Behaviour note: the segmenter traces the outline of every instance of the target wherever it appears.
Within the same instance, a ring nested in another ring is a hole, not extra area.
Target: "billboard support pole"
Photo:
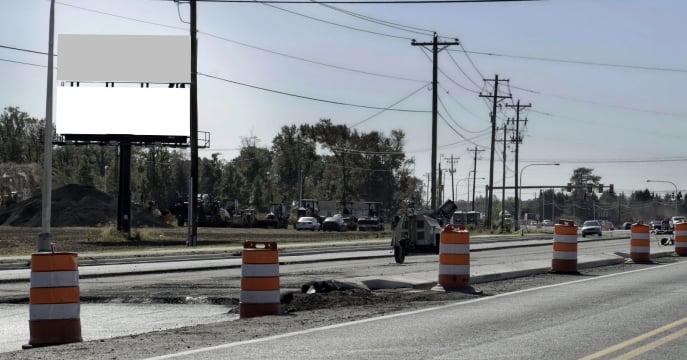
[[[52,119],[53,103],[53,74],[54,70],[53,63],[54,41],[54,5],[55,1],[51,0],[50,6],[49,25],[49,41],[48,62],[47,85],[46,108],[46,113],[44,135],[44,157],[42,187],[42,210],[41,231],[37,245],[37,252],[46,252],[51,251],[52,236],[51,235],[51,213],[52,171],[52,151],[53,129]]]

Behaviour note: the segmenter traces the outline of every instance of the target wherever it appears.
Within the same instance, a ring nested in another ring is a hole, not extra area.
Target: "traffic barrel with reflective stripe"
[[[82,342],[80,315],[80,301],[79,278],[77,254],[68,252],[50,253],[32,253],[31,260],[30,291],[29,304],[29,330],[30,335],[29,346],[43,346]]]
[[[280,292],[279,263],[277,246],[276,242],[265,242],[245,241],[242,255],[240,301],[239,307],[241,318],[280,314]]]
[[[650,253],[650,226],[642,223],[636,223],[631,225],[631,242],[630,257],[633,262],[651,262]]]
[[[678,255],[683,256],[687,256],[687,222],[679,222],[674,225],[674,241],[675,251]]]
[[[577,228],[573,220],[565,220],[561,219],[558,224],[554,225],[553,253],[551,270],[554,272],[571,273],[577,273],[577,247],[578,243],[577,234]]]
[[[469,232],[461,225],[447,224],[440,234],[439,259],[439,265],[438,284],[445,288],[456,288],[469,286],[470,272],[470,247]]]

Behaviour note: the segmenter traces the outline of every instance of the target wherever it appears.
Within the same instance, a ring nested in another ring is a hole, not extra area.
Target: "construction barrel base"
[[[554,273],[575,274],[579,274],[579,271],[577,269],[577,260],[552,259],[552,268],[551,272]]]
[[[239,303],[240,318],[246,318],[262,316],[271,315],[276,315],[280,313],[280,303],[267,303],[263,304],[249,303]]]
[[[32,347],[49,346],[70,343],[82,342],[81,326],[80,319],[62,319],[58,320],[30,320],[30,338],[28,348]]]

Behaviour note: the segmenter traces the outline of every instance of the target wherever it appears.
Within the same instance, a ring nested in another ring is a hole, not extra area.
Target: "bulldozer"
[[[273,203],[269,205],[268,211],[264,218],[257,221],[257,227],[276,228],[287,228],[290,215],[285,204],[281,203]]]
[[[444,225],[450,223],[452,214],[456,211],[457,206],[452,200],[448,200],[435,210],[428,210],[416,209],[413,202],[408,202],[407,209],[403,215],[394,217],[392,225],[392,236],[391,245],[393,249],[394,257],[395,261],[399,264],[404,263],[406,255],[415,252],[430,252],[439,253],[440,235]]]

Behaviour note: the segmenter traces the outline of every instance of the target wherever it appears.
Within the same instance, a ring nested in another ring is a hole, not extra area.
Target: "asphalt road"
[[[295,358],[340,359],[374,358],[379,359],[551,359],[683,359],[687,353],[687,309],[684,302],[687,292],[687,261],[667,265],[530,289],[443,306],[269,337],[240,342],[231,342],[221,345],[157,357],[150,359],[291,359]]]

